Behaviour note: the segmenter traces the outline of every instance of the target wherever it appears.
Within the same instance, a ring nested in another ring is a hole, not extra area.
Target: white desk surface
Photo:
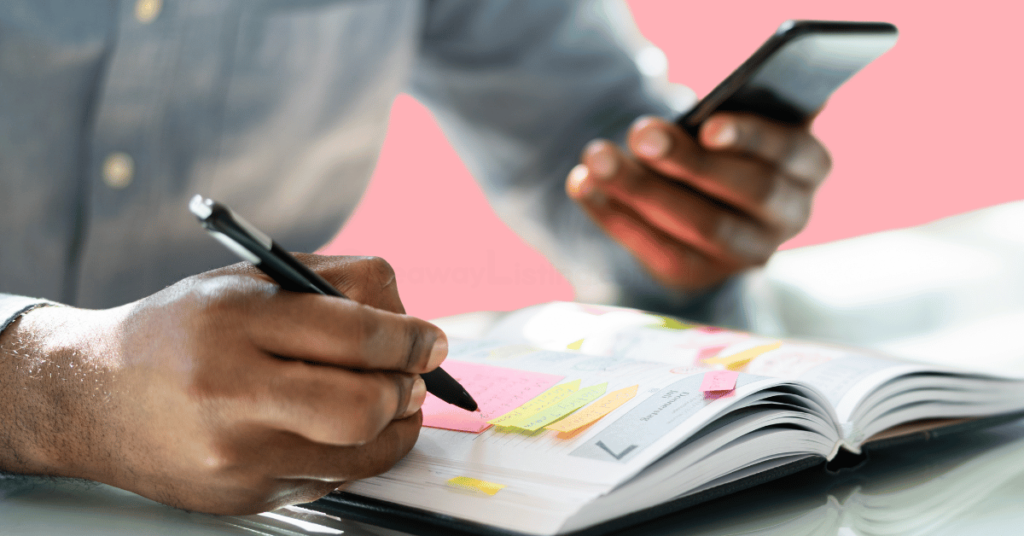
[[[1024,371],[1024,337],[1019,336],[1024,310],[1024,203],[1014,203],[920,227],[780,253],[751,283],[751,307],[759,332],[837,341],[881,349],[903,356],[955,363],[967,354],[973,363],[997,369]],[[780,534],[874,535],[893,534],[1011,534],[1024,530],[1024,421],[990,430],[931,442],[922,448],[876,454],[862,470],[840,478],[805,472],[632,529],[629,534]],[[224,517],[190,513],[170,508],[118,489],[92,483],[26,478],[0,480],[0,535],[256,535],[394,535],[400,533],[290,507],[258,516]],[[473,331],[487,315],[449,321],[453,330]]]

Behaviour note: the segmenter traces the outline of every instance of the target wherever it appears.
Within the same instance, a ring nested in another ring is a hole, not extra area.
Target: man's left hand
[[[656,117],[642,117],[633,124],[627,138],[628,153],[607,140],[594,140],[584,149],[580,163],[570,172],[565,186],[568,193],[608,235],[632,253],[660,283],[674,289],[697,290],[711,286],[742,270],[765,263],[779,245],[802,230],[808,221],[814,192],[830,171],[832,161],[826,149],[810,132],[808,126],[789,126],[748,114],[719,112],[702,125],[697,142],[678,126]]]

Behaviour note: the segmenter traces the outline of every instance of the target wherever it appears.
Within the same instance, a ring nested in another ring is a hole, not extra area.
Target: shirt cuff
[[[0,294],[0,335],[11,324],[22,315],[38,307],[54,305],[60,304],[44,299],[4,294]]]

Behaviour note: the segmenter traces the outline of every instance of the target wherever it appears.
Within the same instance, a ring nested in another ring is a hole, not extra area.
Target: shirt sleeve
[[[50,305],[56,305],[56,303],[45,299],[20,296],[8,294],[0,293],[0,334],[21,315],[38,307]]]
[[[744,286],[736,280],[702,293],[675,292],[656,283],[627,251],[605,235],[564,192],[564,181],[588,141],[601,137],[621,142],[629,125],[641,114],[671,116],[694,104],[693,92],[667,83],[664,73],[664,55],[642,38],[626,6],[618,0],[555,2],[547,0],[504,2],[467,2],[459,0],[432,1],[426,16],[421,50],[412,79],[412,94],[431,109],[445,133],[485,191],[498,215],[530,244],[547,256],[572,284],[580,301],[618,304],[672,313],[704,321],[747,327],[737,295]]]

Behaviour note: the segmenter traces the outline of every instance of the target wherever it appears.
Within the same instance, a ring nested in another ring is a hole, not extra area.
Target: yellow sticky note
[[[535,414],[504,423],[503,426],[510,426],[532,431],[536,431],[595,400],[606,392],[607,382],[579,390],[561,401]]]
[[[656,327],[673,330],[680,330],[689,329],[695,326],[694,324],[685,323],[671,317],[657,315],[660,320],[659,324],[655,324],[651,327]]]
[[[502,426],[506,426],[506,423],[517,420],[521,418],[535,414],[559,402],[568,397],[578,390],[582,380],[577,380],[571,382],[557,385],[540,394],[521,406],[499,417],[487,421],[491,424]]]
[[[753,359],[769,351],[777,349],[781,346],[782,342],[773,343],[754,347],[731,355],[714,357],[703,361],[704,365],[722,365],[731,370],[740,370],[748,364]]]
[[[608,394],[593,404],[579,412],[553,424],[547,425],[546,429],[554,430],[565,433],[572,432],[588,425],[603,417],[633,398],[637,395],[638,385],[627,387]]]
[[[490,496],[494,495],[507,486],[499,484],[485,481],[468,477],[460,476],[451,479],[447,481],[447,485],[459,489],[476,492],[480,492]]]

